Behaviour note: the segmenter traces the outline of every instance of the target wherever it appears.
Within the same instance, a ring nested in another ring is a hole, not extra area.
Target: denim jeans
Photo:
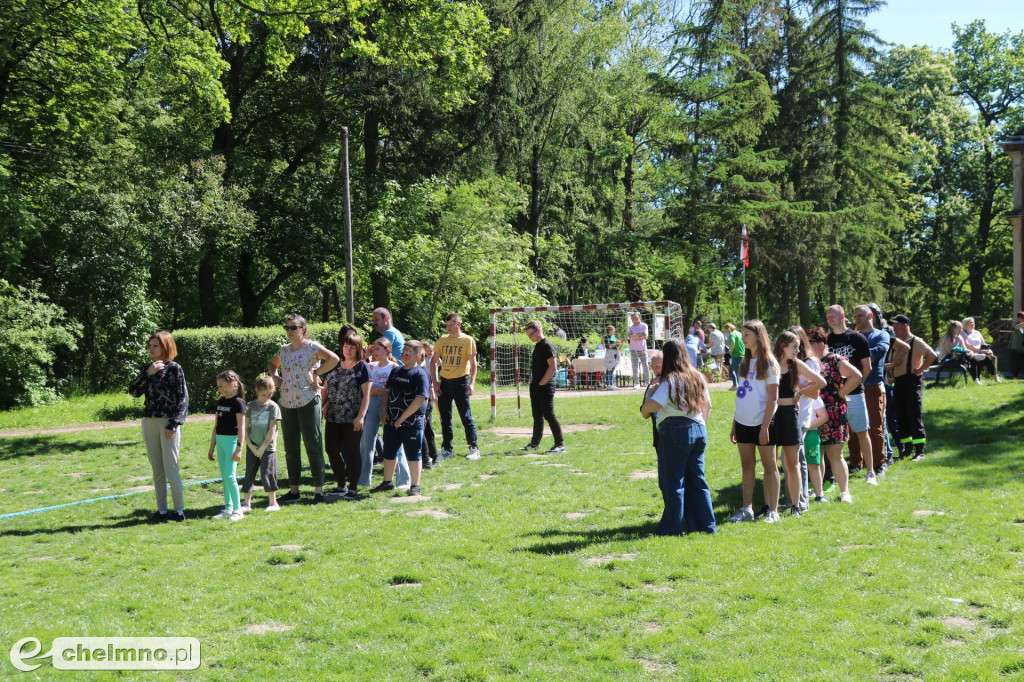
[[[437,403],[442,426],[442,449],[451,451],[453,438],[452,411],[452,403],[454,402],[465,430],[467,442],[470,447],[477,447],[477,434],[470,408],[470,400],[466,394],[466,390],[469,384],[469,376],[451,380],[442,379]]]
[[[742,356],[738,357],[734,356],[730,358],[730,376],[732,383],[732,387],[734,388],[738,386],[738,371],[743,360]]]
[[[362,469],[359,480],[359,487],[370,487],[375,441],[380,425],[380,408],[382,396],[371,396],[369,406],[365,419],[360,444],[360,452],[362,459]],[[411,478],[404,452],[400,449],[398,457],[395,482],[397,487],[410,484]]]
[[[413,461],[420,461],[422,457],[422,447],[423,429],[412,425],[404,425],[397,428],[389,423],[383,426],[384,460],[392,460],[401,455],[404,449],[407,458]]]
[[[704,458],[707,442],[706,430],[704,425],[685,417],[673,417],[665,420],[659,425],[658,464],[658,477],[665,507],[662,517],[655,532],[660,535],[680,535],[686,530],[711,533],[717,532],[710,491],[704,475]]]

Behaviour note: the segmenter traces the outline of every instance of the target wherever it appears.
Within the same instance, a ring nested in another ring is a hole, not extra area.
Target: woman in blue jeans
[[[670,339],[663,348],[664,359],[657,389],[642,405],[641,412],[644,418],[655,417],[659,435],[657,448],[659,485],[664,501],[665,509],[655,532],[659,535],[682,535],[685,531],[715,533],[716,526],[710,492],[704,473],[704,455],[707,444],[706,424],[710,411],[711,403],[707,385],[702,375],[690,364],[687,349],[679,339]]]
[[[360,444],[362,467],[359,482],[359,487],[370,487],[375,444],[380,427],[381,402],[386,393],[385,386],[391,372],[399,366],[391,354],[391,342],[382,336],[371,345],[370,378],[372,385],[370,393],[370,401],[364,422]],[[410,474],[404,451],[400,449],[397,462],[396,486],[403,487],[410,484]]]

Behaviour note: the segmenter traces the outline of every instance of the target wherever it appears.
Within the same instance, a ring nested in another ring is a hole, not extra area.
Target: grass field
[[[802,519],[784,518],[782,524],[721,524],[717,536],[652,537],[661,510],[649,424],[638,417],[638,396],[617,394],[555,403],[564,423],[599,425],[567,435],[567,455],[518,456],[525,439],[502,438],[489,428],[528,425],[528,420],[488,422],[480,404],[483,460],[471,463],[460,457],[425,475],[421,502],[381,494],[352,504],[294,505],[269,515],[259,491],[250,517],[235,523],[210,519],[222,507],[221,485],[186,487],[186,524],[149,525],[153,493],[0,520],[0,645],[9,648],[22,637],[37,637],[46,652],[55,636],[195,636],[202,643],[202,667],[187,673],[62,673],[45,664],[33,673],[18,673],[2,655],[0,678],[311,679],[403,680],[866,679],[903,680],[1024,678],[1024,511],[1020,502],[1024,486],[1024,384],[926,391],[927,460],[898,463],[876,489],[854,477],[854,505],[817,505]],[[0,514],[119,493],[152,483],[139,431],[136,427],[55,435],[0,438]],[[728,440],[733,394],[715,391],[706,468],[720,522],[739,504],[739,456]],[[182,460],[185,480],[213,478],[217,468],[205,458],[210,424],[186,424]],[[34,417],[33,427],[60,426],[96,406]]]

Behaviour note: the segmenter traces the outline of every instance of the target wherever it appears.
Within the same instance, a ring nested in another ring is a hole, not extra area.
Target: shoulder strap
[[[908,374],[912,371],[912,365],[914,346],[914,342],[917,340],[915,336],[911,335],[909,339],[909,345],[910,347],[907,354],[906,370]]]

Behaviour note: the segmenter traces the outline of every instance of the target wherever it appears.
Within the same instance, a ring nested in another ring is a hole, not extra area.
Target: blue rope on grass
[[[52,506],[17,512],[13,512],[0,515],[0,520],[15,517],[50,511],[74,506],[104,501],[113,500],[140,494],[147,494],[154,491],[146,489],[96,498],[72,502]],[[183,483],[183,487],[198,485],[205,485],[222,482],[222,478],[208,479]],[[240,477],[236,476],[236,483],[245,477]],[[324,469],[328,471],[331,467],[327,464]],[[302,467],[303,471],[308,470],[310,467]]]

